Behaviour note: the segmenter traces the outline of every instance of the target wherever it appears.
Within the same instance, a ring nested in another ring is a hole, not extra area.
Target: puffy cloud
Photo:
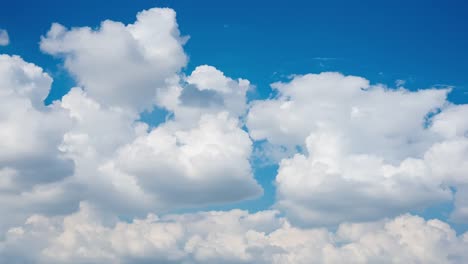
[[[468,137],[468,119],[465,117],[468,116],[468,105],[464,104],[465,105],[450,105],[446,108],[440,113],[435,116],[432,120],[431,130],[439,134],[448,139],[456,137]]]
[[[433,142],[432,137],[435,135],[428,134],[424,126],[427,116],[445,105],[448,90],[438,89],[427,89],[412,92],[401,88],[395,90],[389,89],[381,85],[370,85],[367,79],[328,72],[319,74],[310,74],[302,76],[295,76],[289,83],[275,83],[271,86],[279,93],[276,98],[265,100],[254,101],[248,115],[247,124],[251,136],[256,140],[266,139],[272,144],[285,146],[291,148],[298,146],[305,146],[305,139],[311,134],[324,128],[336,131],[341,131],[345,134],[347,147],[358,153],[380,155],[387,159],[396,161],[422,153]]]
[[[437,144],[430,148],[422,159],[408,158],[398,164],[394,165],[375,155],[357,154],[349,154],[340,149],[340,136],[334,135],[330,132],[312,134],[307,140],[307,150],[311,155],[296,154],[293,158],[282,160],[276,180],[278,195],[278,206],[284,209],[294,218],[304,223],[321,224],[335,224],[348,220],[365,220],[395,215],[400,213],[423,208],[452,199],[452,193],[449,186],[456,186],[467,181],[466,166],[468,143],[468,139],[461,139],[456,141]]]
[[[41,49],[47,53],[63,57],[66,69],[75,76],[80,86],[73,88],[60,100],[46,106],[43,102],[49,92],[52,79],[39,68],[16,57],[1,55],[0,60],[0,137],[0,189],[4,214],[9,215],[8,220],[1,221],[0,231],[33,212],[48,214],[65,213],[75,209],[80,201],[85,200],[108,212],[128,217],[144,214],[156,209],[167,209],[238,201],[260,195],[262,190],[253,177],[249,161],[252,143],[238,119],[246,110],[246,93],[251,84],[245,79],[232,80],[214,67],[204,65],[196,68],[187,78],[178,71],[187,63],[182,47],[185,40],[179,36],[174,10],[156,8],[139,13],[134,24],[124,25],[118,22],[104,21],[98,29],[84,28],[67,29],[56,23],[41,41]],[[168,109],[174,118],[149,131],[149,125],[139,121],[139,111],[152,108],[155,104]]]
[[[452,218],[460,220],[465,214],[462,199],[467,177],[468,143],[465,105],[452,105],[446,100],[447,90],[429,89],[409,92],[403,88],[389,89],[380,85],[371,85],[363,78],[332,73],[322,73],[294,77],[290,82],[272,84],[278,93],[276,98],[253,102],[247,118],[247,123],[251,136],[258,140],[265,140],[275,148],[282,147],[286,155],[300,146],[304,151],[281,161],[276,179],[278,208],[285,210],[292,219],[305,224],[337,224],[346,220],[370,220],[423,208],[453,198],[451,187],[461,186],[455,197],[457,203]]]
[[[66,113],[55,104],[46,107],[41,101],[47,96],[52,80],[42,69],[32,64],[24,62],[19,56],[0,55],[0,139],[0,170],[4,176],[3,181],[10,184],[0,186],[2,190],[12,190],[29,187],[35,184],[51,182],[69,175],[73,172],[73,163],[64,157],[63,153],[58,149],[65,131],[69,128],[70,122],[66,117]]]
[[[7,31],[3,29],[0,29],[0,46],[5,46],[9,45],[10,39],[9,41],[9,36]]]
[[[235,80],[224,75],[224,73],[212,66],[206,65],[202,65],[195,68],[192,73],[181,80],[173,80],[178,82],[173,84],[165,93],[160,95],[159,105],[163,106],[174,114],[174,119],[182,126],[190,127],[196,125],[201,116],[205,114],[215,114],[221,112],[227,112],[231,116],[236,118],[244,116],[247,106],[246,92],[252,87],[249,81],[241,78]]]
[[[115,170],[134,177],[141,188],[155,196],[156,200],[166,206],[173,204],[191,205],[230,202],[256,196],[261,193],[261,188],[253,178],[249,161],[252,143],[247,133],[238,127],[238,121],[234,118],[230,118],[225,111],[215,115],[203,115],[200,120],[198,126],[190,129],[179,129],[177,123],[169,122],[156,128],[149,133],[139,137],[133,142],[121,148],[113,161],[102,168],[106,172],[110,171],[115,173]]]
[[[252,143],[247,133],[241,129],[236,108],[217,107],[207,110],[203,104],[193,106],[178,99],[188,88],[177,84],[173,88],[181,89],[175,96],[175,104],[171,106],[175,114],[174,120],[168,120],[148,132],[148,125],[137,121],[138,113],[120,108],[101,104],[88,93],[79,88],[74,88],[62,98],[60,106],[68,112],[73,124],[72,128],[64,135],[60,148],[76,165],[74,177],[70,180],[67,189],[80,189],[83,193],[75,198],[76,202],[80,199],[85,199],[99,205],[105,210],[124,215],[142,214],[152,210],[186,206],[196,206],[237,201],[261,195],[262,190],[253,177],[249,161]],[[224,98],[230,96],[232,101],[239,100],[243,106],[237,111],[245,111],[245,93],[249,86],[248,81],[241,80],[235,81],[225,76],[213,67],[204,66],[211,72],[226,81],[229,86],[224,93],[219,95],[225,105]],[[194,80],[190,85],[198,91],[203,91],[198,89]]]
[[[40,67],[27,63],[17,56],[0,55],[0,209],[0,214],[5,215],[0,223],[0,230],[12,224],[22,215],[30,214],[31,212],[42,212],[44,204],[48,204],[48,211],[55,210],[54,200],[57,196],[55,183],[73,175],[74,162],[67,158],[58,148],[62,141],[63,134],[69,129],[70,123],[67,117],[67,113],[56,104],[45,106],[42,101],[48,94],[52,80]]]
[[[252,143],[247,133],[242,130],[238,119],[246,110],[246,93],[251,84],[244,79],[233,80],[214,67],[205,65],[197,67],[190,76],[185,77],[179,71],[186,63],[187,59],[182,47],[185,41],[180,35],[173,10],[155,8],[138,13],[136,23],[126,25],[112,21],[103,21],[97,30],[86,27],[68,29],[59,24],[53,24],[46,36],[41,39],[41,48],[44,52],[64,58],[65,67],[76,79],[81,88],[74,88],[62,98],[60,105],[68,114],[73,123],[71,129],[64,134],[60,149],[76,164],[75,175],[63,186],[64,190],[80,190],[74,200],[84,199],[97,204],[109,211],[130,216],[151,210],[176,206],[191,206],[236,201],[260,195],[262,190],[253,178],[249,161]],[[155,104],[169,111],[173,119],[160,125],[148,133],[149,125],[138,121],[140,111],[151,109]]]
[[[180,36],[174,10],[155,8],[138,13],[135,24],[125,25],[121,23],[108,20],[104,21],[98,29],[94,30],[88,27],[68,29],[59,24],[53,24],[46,36],[41,39],[41,48],[44,52],[64,58],[66,68],[76,79],[79,85],[84,87],[88,94],[102,104],[111,106],[126,107],[137,110],[150,109],[157,100],[158,89],[164,90],[172,79],[177,78],[177,74],[186,63],[187,59],[182,47],[185,39]]]
[[[69,113],[69,117],[73,122],[70,130],[64,134],[60,149],[69,158],[73,160],[76,166],[74,175],[63,188],[67,190],[81,190],[74,199],[76,204],[81,198],[92,202],[104,210],[126,216],[140,215],[156,209],[167,209],[176,207],[204,205],[238,201],[260,195],[262,190],[253,177],[249,160],[252,147],[252,143],[247,133],[240,128],[240,123],[236,116],[220,109],[213,109],[209,111],[201,111],[188,122],[183,117],[167,121],[148,132],[148,124],[136,121],[139,117],[135,112],[100,104],[86,92],[79,88],[74,88],[62,98],[60,106]],[[181,103],[176,108],[188,107]]]
[[[403,215],[397,218],[365,223],[342,223],[334,233],[324,228],[306,229],[293,226],[274,211],[263,211],[251,214],[245,211],[237,210],[222,212],[204,212],[160,217],[150,214],[146,218],[125,222],[104,216],[86,203],[82,203],[78,212],[64,217],[47,217],[39,215],[31,216],[23,225],[10,229],[0,243],[1,260],[8,262],[12,259],[26,262],[47,263],[145,263],[149,262],[166,263],[345,263],[463,263],[468,260],[468,256],[465,249],[468,245],[468,233],[459,236],[445,223],[438,220],[425,220],[417,216]]]

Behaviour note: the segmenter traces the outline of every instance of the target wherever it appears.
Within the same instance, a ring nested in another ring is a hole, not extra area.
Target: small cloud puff
[[[7,31],[3,29],[0,29],[0,46],[5,46],[9,45],[9,36]]]

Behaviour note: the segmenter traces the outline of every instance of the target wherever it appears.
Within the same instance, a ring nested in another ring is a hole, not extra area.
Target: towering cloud
[[[466,134],[468,130],[463,118],[466,106],[453,106],[445,99],[449,89],[432,89],[409,91],[402,88],[392,89],[379,85],[370,85],[368,81],[360,77],[344,76],[338,73],[322,73],[294,77],[290,82],[272,84],[279,94],[275,99],[254,101],[247,118],[247,124],[252,137],[258,140],[265,139],[271,144],[292,148],[301,147],[303,151],[281,161],[276,179],[278,200],[276,205],[287,212],[294,219],[304,224],[336,224],[344,221],[377,219],[427,207],[453,198],[451,187],[457,188],[455,212],[453,217],[460,220],[466,207],[462,199],[467,179],[468,141]]]

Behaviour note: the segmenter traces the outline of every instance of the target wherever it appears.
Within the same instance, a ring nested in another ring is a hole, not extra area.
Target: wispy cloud
[[[3,29],[0,29],[0,46],[7,46],[9,43],[9,36],[7,31]]]

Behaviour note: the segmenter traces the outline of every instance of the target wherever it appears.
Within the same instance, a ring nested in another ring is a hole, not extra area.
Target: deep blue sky
[[[101,20],[108,19],[129,23],[133,22],[138,11],[154,7],[171,7],[176,10],[181,33],[191,37],[185,48],[190,60],[187,72],[201,64],[210,64],[225,72],[226,76],[247,78],[258,87],[250,98],[261,98],[270,95],[269,84],[291,74],[327,71],[335,71],[362,76],[372,81],[393,85],[397,79],[406,80],[406,87],[410,89],[426,88],[436,85],[454,85],[451,100],[458,103],[468,103],[468,6],[464,1],[319,1],[255,1],[239,0],[231,1],[209,0],[129,0],[100,1],[82,0],[77,1],[41,0],[3,0],[0,6],[0,27],[9,31],[11,43],[8,47],[0,47],[0,53],[19,54],[26,60],[41,66],[53,76],[55,80],[49,100],[60,98],[74,83],[59,66],[60,61],[40,52],[38,43],[41,35],[46,33],[52,22],[58,22],[68,27],[81,26],[98,26]],[[261,209],[272,203],[274,191],[271,185],[275,172],[275,167],[257,169],[267,195],[253,202],[243,203],[231,206],[252,209]],[[429,216],[433,214],[429,209]]]

